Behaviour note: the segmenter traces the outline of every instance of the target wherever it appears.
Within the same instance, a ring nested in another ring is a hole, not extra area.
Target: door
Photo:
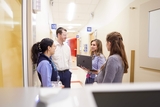
[[[77,54],[77,38],[71,38],[73,39],[69,39],[68,42],[69,45],[71,50],[71,54],[72,56],[76,56]]]
[[[0,42],[0,87],[22,87],[23,85],[23,77],[22,52],[22,22],[21,24],[22,18],[22,1],[20,0],[1,0],[0,5],[0,35],[1,33]]]
[[[95,33],[92,33],[88,36],[90,36],[90,39],[89,44],[90,42],[91,41],[95,39],[94,34]]]

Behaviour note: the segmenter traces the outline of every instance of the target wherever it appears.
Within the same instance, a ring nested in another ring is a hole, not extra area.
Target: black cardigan
[[[53,61],[42,53],[41,53],[38,60],[37,65],[38,67],[38,65],[41,61],[45,60],[49,61],[50,65],[51,63],[52,70],[51,81],[57,81],[58,72],[54,67]],[[43,86],[41,76],[39,72],[38,71],[38,76],[40,80],[41,84],[42,88]]]

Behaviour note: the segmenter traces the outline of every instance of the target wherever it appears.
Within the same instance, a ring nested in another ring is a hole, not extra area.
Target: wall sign
[[[56,30],[57,28],[57,24],[51,24],[51,28],[52,30]]]
[[[91,27],[87,27],[87,32],[91,32],[92,30],[92,28]]]
[[[87,52],[88,51],[88,47],[87,44],[84,44],[84,52]]]
[[[79,38],[79,35],[76,35],[76,38]]]

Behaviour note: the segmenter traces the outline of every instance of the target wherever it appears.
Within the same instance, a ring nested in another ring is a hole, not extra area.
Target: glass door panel
[[[0,87],[22,87],[23,85],[23,80],[22,55],[22,15],[22,5],[21,0],[0,0]]]

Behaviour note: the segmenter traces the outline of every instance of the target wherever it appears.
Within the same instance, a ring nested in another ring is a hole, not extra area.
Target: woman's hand
[[[97,75],[100,71],[101,70],[95,70],[90,72],[92,72],[92,73]]]
[[[82,66],[79,68],[81,68],[85,71],[90,72],[90,70]]]
[[[65,88],[65,86],[63,85],[59,86],[62,88]]]

